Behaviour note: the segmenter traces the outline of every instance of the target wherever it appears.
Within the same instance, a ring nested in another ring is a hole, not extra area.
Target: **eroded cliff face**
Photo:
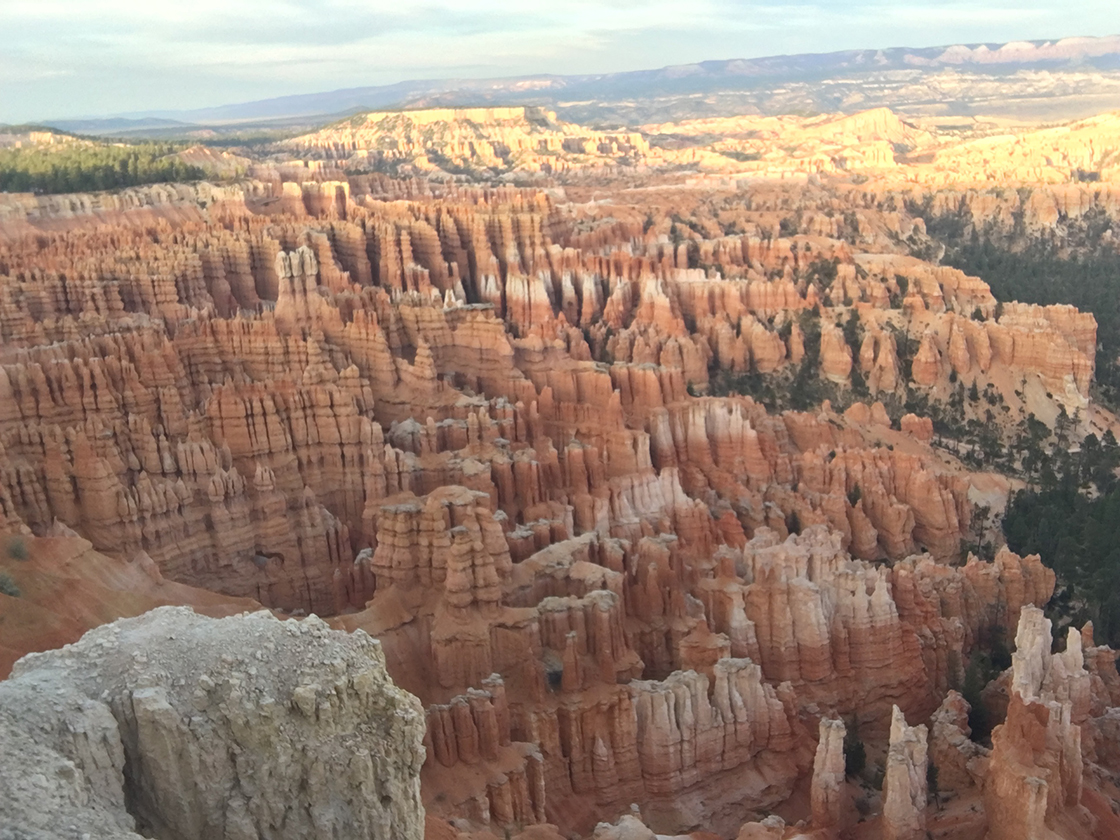
[[[559,173],[570,167],[611,165],[622,159],[631,164],[641,161],[651,150],[640,132],[599,132],[559,120],[554,112],[534,107],[491,107],[487,108],[440,108],[398,112],[374,112],[361,114],[311,134],[285,141],[283,145],[311,157],[340,161],[355,169],[380,165],[399,169],[402,164],[416,172],[505,170],[513,168],[533,172]]]
[[[1114,112],[1059,125],[969,126],[967,119],[950,128],[937,120],[903,119],[884,106],[850,114],[822,114],[814,117],[751,115],[693,119],[641,126],[640,130],[601,131],[559,120],[554,112],[536,107],[476,107],[363,113],[279,145],[284,149],[322,165],[431,174],[444,178],[466,173],[485,176],[500,174],[539,175],[602,173],[637,174],[653,169],[684,169],[707,178],[760,178],[804,181],[823,175],[846,179],[854,174],[877,189],[887,185],[918,184],[929,190],[989,184],[1054,186],[1061,190],[1082,179],[1112,181],[1120,173],[1115,158],[1120,146],[1120,120]],[[212,162],[188,155],[184,158],[215,167]]]
[[[5,758],[0,770],[0,815],[5,831],[19,837],[210,838],[352,836],[423,838],[424,812],[420,801],[419,770],[423,759],[424,713],[415,698],[395,686],[386,673],[379,643],[362,633],[342,634],[315,619],[282,622],[263,612],[215,620],[202,617],[185,608],[166,607],[96,629],[63,650],[26,656],[0,686],[0,740]]]
[[[932,442],[931,418],[898,408],[908,388],[945,400],[974,380],[999,391],[1015,418],[1037,406],[1014,394],[1022,386],[1052,409],[1087,398],[1096,325],[1068,307],[1002,309],[981,280],[897,254],[897,241],[921,222],[850,204],[866,237],[850,243],[828,195],[812,188],[764,188],[715,212],[687,192],[653,190],[649,207],[617,195],[605,206],[526,189],[480,189],[283,167],[211,202],[202,186],[133,207],[80,200],[58,225],[40,203],[12,214],[0,258],[0,529],[46,535],[65,527],[120,563],[138,562],[162,579],[293,612],[313,612],[380,639],[393,680],[422,700],[427,734],[420,789],[433,832],[590,832],[627,814],[665,835],[704,829],[729,838],[816,776],[812,817],[823,832],[849,820],[833,721],[844,720],[886,747],[895,709],[917,727],[939,708],[977,645],[1051,597],[1055,577],[1037,559],[999,550],[992,561],[960,557],[977,495],[1006,497],[1009,485],[997,476],[974,477]],[[848,408],[817,399],[807,411],[772,411],[746,395],[715,396],[720,376],[765,376],[833,388]],[[900,832],[917,826],[901,806],[919,800],[917,748],[908,748],[906,771],[892,787]],[[150,793],[152,820],[174,804],[176,821],[235,807]],[[290,690],[296,710],[322,708],[327,682]],[[963,749],[947,711],[929,750]],[[1100,652],[1101,686],[1120,686]],[[959,784],[980,765],[962,757]],[[800,233],[782,229],[796,206]]]
[[[923,547],[942,559],[954,553],[968,522],[967,484],[919,451],[880,448],[813,415],[771,416],[748,400],[692,400],[686,391],[717,363],[699,303],[719,291],[722,309],[750,318],[750,364],[779,367],[798,354],[796,336],[755,319],[779,305],[802,311],[815,293],[778,282],[697,281],[653,256],[663,245],[649,237],[650,256],[595,256],[590,241],[542,194],[502,190],[489,197],[451,189],[446,198],[395,204],[365,194],[342,205],[299,204],[306,216],[253,214],[250,202],[208,207],[212,223],[150,221],[143,206],[112,234],[91,226],[42,238],[20,238],[4,252],[8,273],[0,299],[5,348],[0,378],[0,441],[6,457],[2,485],[14,518],[41,533],[57,518],[104,550],[149,554],[168,577],[276,606],[330,614],[363,605],[373,592],[372,573],[356,554],[374,543],[379,504],[396,493],[456,483],[490,495],[490,507],[503,512],[516,559],[554,540],[593,530],[624,539],[641,533],[642,518],[660,519],[696,545],[710,546],[767,524],[784,534],[786,517],[833,524],[860,557],[901,557]],[[822,369],[835,379],[848,367],[829,361],[845,338],[835,329],[822,347]],[[870,364],[893,377],[888,338]],[[698,501],[712,492],[728,512],[714,517]],[[784,304],[752,297],[754,287],[785,294]],[[306,200],[325,185],[304,182]],[[605,353],[616,361],[608,368],[591,360]],[[858,485],[863,502],[846,501]],[[785,492],[801,483],[809,494]]]

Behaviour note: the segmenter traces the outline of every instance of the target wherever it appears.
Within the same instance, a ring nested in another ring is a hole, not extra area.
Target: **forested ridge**
[[[1046,434],[1031,434],[1028,441],[1031,469],[1022,472],[1029,485],[1011,499],[1002,524],[1009,548],[1021,554],[1036,553],[1058,574],[1058,588],[1047,610],[1058,623],[1093,621],[1097,642],[1120,648],[1120,488],[1115,473],[1120,464],[1120,448],[1110,432],[1101,439],[1092,434],[1079,441],[1069,439],[1068,420]],[[931,216],[927,205],[908,208],[925,219],[929,236],[943,248],[941,262],[984,279],[998,301],[1016,301],[1039,304],[1070,304],[1093,313],[1097,320],[1096,397],[1115,411],[1120,404],[1120,252],[1111,238],[1117,224],[1102,207],[1095,206],[1078,218],[1060,217],[1056,225],[1035,232],[1027,229],[1018,213],[1010,229],[989,225],[978,230],[963,212]]]
[[[1115,410],[1120,407],[1120,301],[1120,254],[1112,237],[1117,225],[1105,209],[1096,204],[1078,218],[1061,216],[1055,226],[1036,231],[1027,229],[1018,214],[1010,230],[990,224],[978,230],[962,212],[931,216],[925,206],[911,205],[910,209],[924,218],[929,235],[945,248],[940,262],[984,279],[998,301],[1016,301],[1043,305],[1069,304],[1094,314],[1098,324],[1098,348],[1095,378],[1101,399]]]
[[[68,142],[0,149],[0,192],[64,193],[113,189],[152,183],[197,180],[204,177],[203,171],[173,156],[182,147],[168,143],[106,144],[76,139]]]

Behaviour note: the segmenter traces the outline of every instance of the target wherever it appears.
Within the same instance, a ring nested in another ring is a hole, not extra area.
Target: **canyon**
[[[419,110],[361,114],[311,133],[280,142],[277,148],[324,166],[338,166],[357,173],[371,170],[445,178],[466,174],[517,182],[584,172],[584,180],[678,169],[728,179],[731,186],[759,180],[803,180],[824,174],[847,178],[868,189],[886,186],[901,191],[933,191],[973,184],[1066,185],[1085,181],[1113,183],[1120,171],[1120,117],[1115,111],[1049,127],[995,120],[951,124],[929,117],[902,117],[885,107],[844,114],[708,117],[642,125],[637,130],[597,131],[559,119],[554,111],[528,107]]]
[[[0,575],[1,742],[60,769],[44,779],[4,767],[2,815],[44,835],[33,803],[48,788],[60,821],[97,821],[97,836],[329,836],[347,818],[371,836],[455,839],[862,837],[1119,837],[1116,737],[1120,691],[1114,652],[1073,626],[1053,654],[1047,606],[1057,582],[1042,558],[984,544],[1020,478],[970,466],[933,420],[942,405],[1004,437],[1029,419],[1102,435],[1120,426],[1094,396],[1098,322],[1071,306],[997,301],[983,280],[921,256],[934,245],[917,204],[1038,228],[1117,206],[1114,115],[1006,136],[956,138],[881,111],[823,118],[737,118],[616,133],[581,128],[544,111],[515,107],[364,114],[290,143],[285,156],[251,160],[236,179],[73,195],[0,194]],[[1002,714],[988,747],[971,739],[963,686],[971,663],[996,644],[1014,642],[1013,663],[984,688]],[[867,779],[845,767],[852,737],[867,745]],[[58,692],[57,705],[33,703],[43,688]],[[491,179],[496,169],[543,180]],[[706,141],[668,149],[666,136]],[[82,738],[65,730],[80,709]]]

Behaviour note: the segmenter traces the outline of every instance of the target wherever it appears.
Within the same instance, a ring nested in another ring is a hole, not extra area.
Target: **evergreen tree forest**
[[[1120,649],[1120,486],[1114,474],[1120,462],[1120,448],[1109,431],[1100,442],[1093,434],[1085,438],[1078,452],[1049,456],[1038,484],[1021,491],[1010,502],[1002,524],[1009,548],[1021,554],[1037,553],[1058,575],[1058,588],[1046,611],[1059,626],[1069,620],[1077,626],[1092,619],[1097,641]]]
[[[172,156],[181,147],[167,143],[105,144],[77,140],[62,144],[0,149],[0,192],[31,192],[41,194],[106,190],[159,182],[199,180],[204,177],[203,171]]]
[[[1022,473],[1029,485],[1011,500],[1002,524],[1009,548],[1021,554],[1036,553],[1058,574],[1058,586],[1046,612],[1059,625],[1093,620],[1097,642],[1120,648],[1120,487],[1115,474],[1120,464],[1120,449],[1110,431],[1102,440],[1091,434],[1076,445],[1068,437],[1068,423],[1053,430],[1032,428],[1020,437]],[[1018,212],[1010,228],[990,225],[978,230],[962,206],[959,212],[931,216],[928,204],[911,204],[908,209],[925,219],[928,234],[943,250],[941,261],[987,281],[997,300],[1044,304],[1070,304],[1093,313],[1099,325],[1095,396],[1115,411],[1120,405],[1120,253],[1112,237],[1117,225],[1104,208],[1095,205],[1079,218],[1060,217],[1055,226],[1029,231]]]

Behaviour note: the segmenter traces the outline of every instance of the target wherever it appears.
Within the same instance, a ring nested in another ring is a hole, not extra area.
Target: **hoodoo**
[[[0,840],[151,838],[158,840],[1102,840],[1120,837],[1120,593],[1120,419],[1120,116],[1040,114],[1060,88],[1086,108],[1120,90],[1116,38],[709,63],[660,70],[656,100],[647,75],[408,83],[381,92],[336,90],[329,119],[298,96],[279,120],[197,126],[120,122],[113,131],[161,134],[153,142],[112,141],[17,126],[0,129],[0,695]],[[1014,100],[1014,121],[976,109],[987,107]],[[952,118],[930,95],[952,89]]]

